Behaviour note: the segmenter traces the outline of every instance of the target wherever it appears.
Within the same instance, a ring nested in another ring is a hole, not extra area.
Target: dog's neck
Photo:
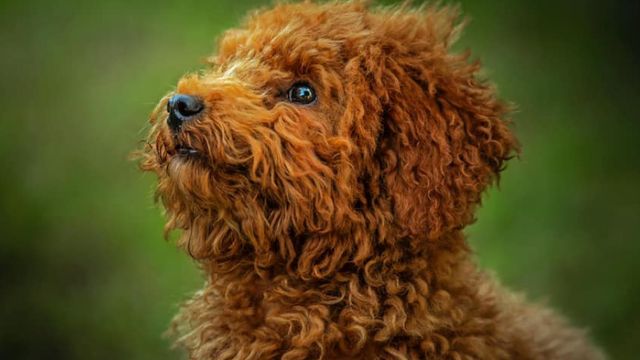
[[[432,327],[435,335],[452,325],[448,322],[472,318],[472,311],[490,312],[490,309],[478,309],[478,289],[474,289],[482,276],[469,260],[469,252],[461,232],[456,231],[437,241],[428,239],[420,251],[395,247],[381,248],[379,253],[362,267],[347,263],[328,279],[304,279],[286,271],[272,271],[256,270],[250,262],[242,263],[225,274],[211,272],[216,266],[204,262],[203,267],[208,276],[208,284],[184,308],[176,321],[177,327],[185,327],[181,332],[190,332],[182,340],[185,346],[206,350],[206,346],[195,344],[204,336],[225,338],[248,337],[277,342],[279,347],[293,347],[296,336],[308,338],[309,332],[318,331],[312,337],[316,343],[339,348],[338,352],[361,351],[368,345],[360,344],[357,339],[382,343],[398,337],[413,336]],[[221,346],[213,341],[211,347]],[[391,257],[389,252],[399,252]]]
[[[210,286],[235,287],[245,285],[252,291],[257,291],[258,284],[267,289],[275,289],[283,280],[287,285],[302,289],[317,289],[333,284],[341,284],[348,278],[355,275],[361,285],[376,287],[382,282],[399,280],[410,282],[414,279],[427,278],[436,280],[431,286],[444,285],[444,280],[460,269],[460,266],[469,262],[469,249],[461,231],[456,230],[443,235],[438,239],[419,239],[405,238],[404,241],[391,242],[387,245],[377,247],[371,257],[358,265],[348,259],[331,274],[324,276],[315,276],[311,274],[298,272],[296,268],[284,263],[263,269],[250,259],[238,260],[233,268],[226,266],[223,272],[215,261],[201,261],[202,267],[206,275]],[[249,281],[239,281],[239,279],[252,279]],[[422,276],[429,272],[430,276]]]

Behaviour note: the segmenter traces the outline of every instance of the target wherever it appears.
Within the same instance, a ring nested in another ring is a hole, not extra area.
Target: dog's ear
[[[360,87],[368,86],[367,93],[359,102],[364,123],[378,123],[375,149],[364,162],[369,165],[370,178],[378,182],[378,196],[387,199],[394,219],[403,236],[438,238],[451,231],[459,229],[472,222],[474,208],[480,201],[481,194],[488,185],[497,180],[506,160],[510,158],[518,146],[504,119],[509,109],[495,97],[494,89],[478,77],[479,64],[468,60],[469,54],[451,54],[450,46],[460,29],[456,8],[428,8],[417,10],[404,9],[372,15],[370,22],[376,41],[366,45],[351,63],[351,74],[360,79]]]

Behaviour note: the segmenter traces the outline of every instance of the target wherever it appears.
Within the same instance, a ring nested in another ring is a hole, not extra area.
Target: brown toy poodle
[[[451,54],[450,48],[461,28],[456,9],[442,6],[373,8],[363,1],[343,2],[283,4],[252,14],[242,28],[226,31],[206,71],[181,78],[176,91],[163,99],[151,116],[153,128],[143,154],[142,169],[155,172],[159,178],[157,193],[167,212],[166,231],[181,229],[179,244],[200,264],[208,279],[203,289],[186,303],[173,324],[178,341],[196,359],[603,359],[582,331],[570,327],[561,316],[541,307],[529,305],[507,291],[474,264],[462,230],[472,222],[483,191],[497,179],[506,162],[517,150],[517,143],[504,120],[508,108],[497,98],[491,85],[476,76],[480,66],[465,54]]]

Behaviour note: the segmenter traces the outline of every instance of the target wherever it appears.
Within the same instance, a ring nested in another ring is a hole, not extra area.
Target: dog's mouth
[[[196,148],[185,142],[180,141],[176,138],[175,141],[173,151],[174,159],[180,161],[198,162],[198,163],[205,164],[207,163],[205,154],[200,150]]]
[[[193,157],[200,156],[200,152],[197,150],[193,148],[180,144],[179,143],[176,147],[176,153],[181,156],[186,157]]]

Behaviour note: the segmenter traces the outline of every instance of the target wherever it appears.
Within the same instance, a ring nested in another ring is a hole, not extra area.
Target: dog
[[[509,126],[509,106],[496,97],[493,86],[478,75],[480,64],[450,50],[463,25],[456,7],[434,5],[415,8],[409,4],[377,8],[364,1],[280,4],[251,14],[242,28],[226,31],[204,71],[181,78],[175,91],[162,99],[151,115],[152,129],[142,153],[141,167],[158,175],[157,195],[167,212],[166,232],[181,230],[179,245],[200,265],[207,278],[204,288],[183,305],[172,326],[178,345],[187,349],[190,359],[604,359],[604,354],[590,342],[584,331],[571,327],[563,317],[512,294],[474,264],[462,230],[472,222],[484,189],[496,182],[507,161],[519,152],[519,145]]]

